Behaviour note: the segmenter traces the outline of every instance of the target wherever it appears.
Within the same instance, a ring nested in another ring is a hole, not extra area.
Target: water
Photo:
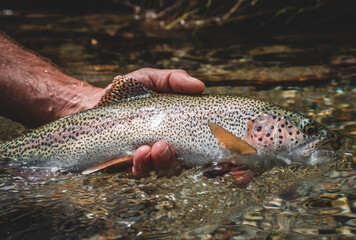
[[[230,28],[217,28],[198,30],[163,32],[154,27],[136,22],[129,16],[119,16],[111,14],[91,14],[61,16],[44,12],[13,11],[11,16],[0,15],[0,27],[17,40],[50,59],[73,76],[99,86],[105,86],[118,74],[124,74],[142,67],[181,68],[205,81],[208,93],[236,94],[272,102],[314,118],[335,131],[338,136],[337,141],[326,146],[338,150],[343,159],[317,167],[305,166],[276,167],[255,178],[246,188],[239,188],[232,177],[207,179],[202,174],[203,168],[186,169],[180,176],[171,178],[158,178],[153,174],[147,178],[138,180],[130,178],[128,173],[105,174],[101,173],[85,176],[78,174],[52,174],[38,170],[0,168],[0,239],[108,239],[117,238],[160,239],[300,239],[305,238],[354,239],[356,234],[355,155],[355,141],[356,135],[355,110],[356,92],[354,83],[356,58],[355,36],[343,33],[333,34],[301,34],[239,33]],[[1,117],[0,134],[2,141],[18,135],[25,129],[20,125]]]

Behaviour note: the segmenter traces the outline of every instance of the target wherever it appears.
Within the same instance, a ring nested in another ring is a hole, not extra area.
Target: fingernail
[[[169,146],[167,146],[165,150],[160,154],[158,156],[159,159],[162,160],[166,160],[170,159],[171,155],[171,151]]]
[[[201,81],[196,78],[190,76],[189,75],[188,80],[192,82],[198,82],[196,81],[200,82]]]
[[[196,78],[190,76],[187,78],[188,84],[189,85],[193,87],[190,89],[186,89],[185,92],[197,93],[201,93],[205,90],[205,86],[203,82]]]
[[[149,159],[149,158],[151,154],[151,152],[150,152],[144,157],[142,158],[145,160]]]
[[[136,164],[136,168],[140,170],[144,170],[148,168],[149,164],[149,161],[148,161],[150,158],[151,153],[149,152],[146,156],[142,158],[142,161],[140,161]]]

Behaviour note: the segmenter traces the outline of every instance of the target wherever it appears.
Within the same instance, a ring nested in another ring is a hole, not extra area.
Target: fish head
[[[337,158],[338,156],[334,151],[318,150],[319,147],[334,138],[334,134],[319,123],[300,114],[291,112],[285,109],[279,108],[267,113],[263,113],[255,119],[251,120],[249,124],[248,131],[245,138],[248,143],[258,151],[265,155],[273,155],[285,164],[306,164],[315,165],[331,161]]]

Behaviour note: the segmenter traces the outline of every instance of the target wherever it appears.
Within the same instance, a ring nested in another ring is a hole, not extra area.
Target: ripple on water
[[[332,169],[339,168],[350,171],[347,163],[341,164],[331,163],[317,167],[293,166],[275,168],[254,179],[248,187],[243,189],[238,188],[232,178],[204,178],[201,168],[186,170],[181,176],[170,178],[158,178],[153,174],[147,178],[138,180],[127,178],[127,173],[109,174],[102,173],[85,176],[77,174],[59,175],[40,184],[6,191],[6,195],[1,194],[0,201],[2,207],[1,214],[1,223],[12,236],[19,237],[34,233],[36,237],[50,236],[55,237],[66,233],[66,237],[75,236],[88,237],[98,232],[100,236],[143,237],[164,238],[178,236],[185,238],[205,237],[218,238],[221,234],[222,227],[226,230],[224,234],[239,234],[246,237],[265,236],[267,232],[282,234],[288,233],[309,235],[342,233],[348,236],[347,231],[351,231],[355,212],[351,210],[349,203],[355,204],[351,195],[344,195],[337,192],[337,188],[333,188],[334,193],[323,193],[322,182],[326,175],[334,176]],[[339,185],[329,180],[325,183]],[[37,231],[45,227],[47,231]],[[254,228],[255,233],[251,233],[251,227]],[[3,237],[8,233],[1,232]],[[245,228],[243,235],[241,229]],[[342,222],[337,218],[342,218]]]

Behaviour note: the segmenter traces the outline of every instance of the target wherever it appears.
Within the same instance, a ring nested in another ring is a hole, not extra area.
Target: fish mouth
[[[325,145],[325,144],[334,140],[335,140],[335,138],[333,135],[332,137],[326,138],[322,140],[318,143],[317,142],[314,150],[317,150],[320,146]],[[316,142],[315,140],[314,142]]]
[[[314,153],[315,151],[319,150],[319,147],[329,142],[330,142],[336,138],[333,136],[331,136],[331,137],[320,140],[319,139],[315,140],[310,143],[305,145],[302,150],[301,153],[302,156],[307,157]]]
[[[339,152],[338,154],[337,151],[319,149],[319,147],[333,140],[336,137],[333,135],[329,137],[321,140],[315,140],[307,145],[301,153],[302,158],[301,159],[304,164],[306,163],[313,166],[323,164],[340,158]]]

